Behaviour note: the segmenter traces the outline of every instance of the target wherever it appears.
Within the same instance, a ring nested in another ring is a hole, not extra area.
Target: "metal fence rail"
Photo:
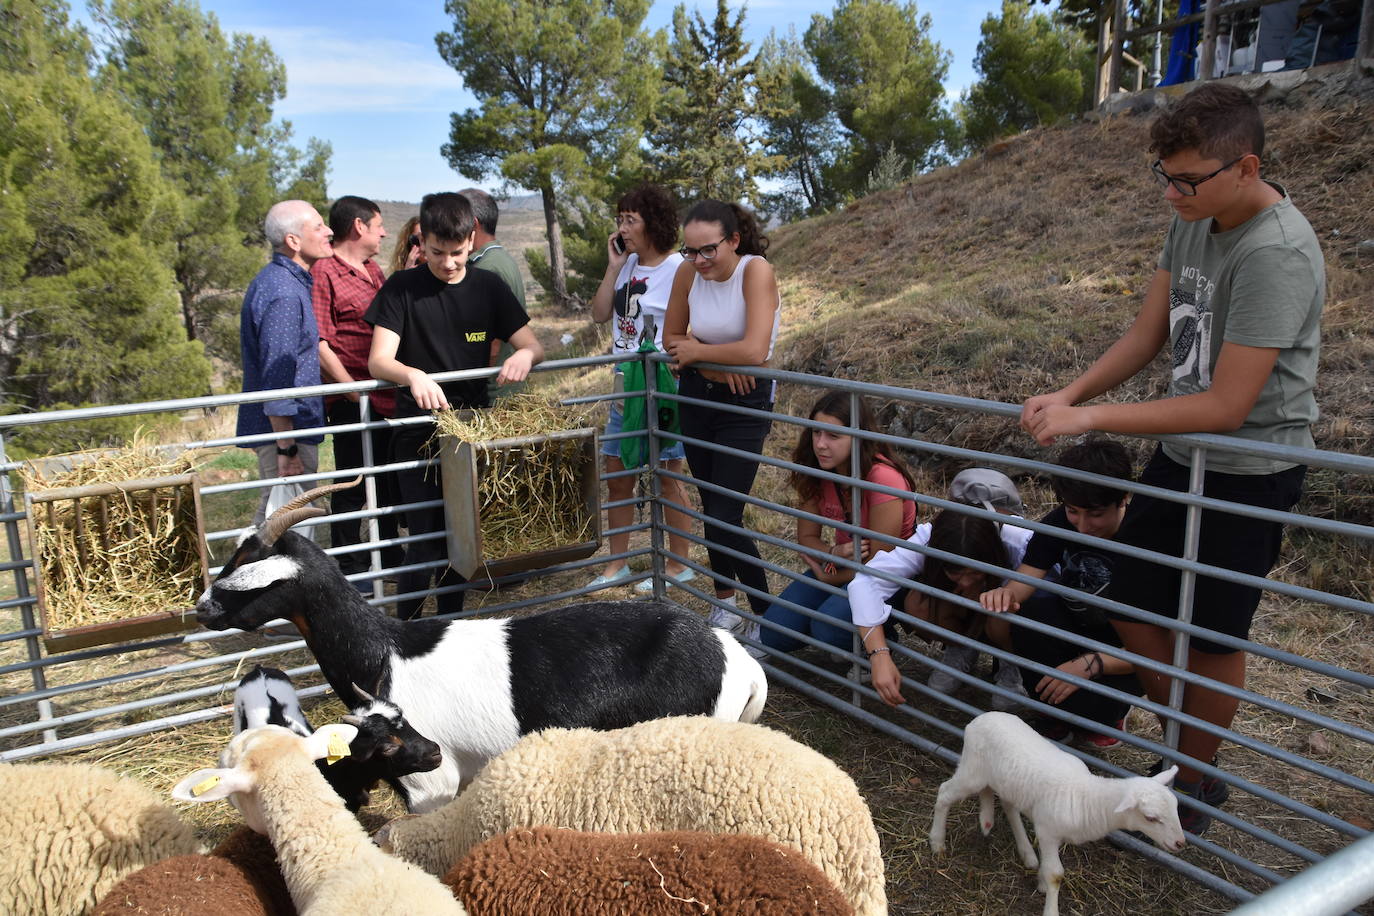
[[[1264,884],[1285,882],[1285,872],[1313,862],[1312,876],[1328,875],[1334,862],[1341,862],[1342,896],[1332,897],[1329,878],[1300,876],[1254,902],[1255,908],[1279,893],[1344,900],[1333,913],[1355,905],[1358,889],[1374,893],[1367,822],[1321,803],[1319,791],[1293,789],[1304,780],[1367,802],[1374,794],[1370,768],[1323,759],[1258,735],[1219,728],[1181,711],[1183,684],[1205,684],[1271,716],[1282,716],[1305,729],[1323,730],[1355,750],[1343,759],[1368,762],[1374,743],[1368,696],[1374,685],[1374,659],[1356,670],[1310,654],[1220,635],[1191,623],[1191,591],[1183,590],[1180,619],[1161,617],[1125,604],[1012,573],[1009,577],[1174,631],[1177,650],[1167,665],[1082,636],[1063,635],[1088,651],[1105,651],[1172,678],[1176,688],[1168,706],[1125,694],[894,611],[892,617],[923,638],[890,643],[903,671],[907,704],[889,710],[862,678],[869,664],[854,648],[838,653],[819,639],[787,631],[801,642],[849,662],[846,669],[816,663],[814,653],[788,654],[764,648],[771,679],[931,755],[953,763],[962,721],[981,712],[993,694],[1012,695],[974,675],[948,668],[924,646],[933,639],[963,645],[1159,715],[1169,723],[1161,742],[1101,726],[1030,698],[1016,698],[1028,710],[1107,734],[1168,760],[1183,762],[1252,796],[1274,814],[1248,820],[1231,809],[1202,808],[1244,837],[1238,850],[1199,837],[1194,843],[1205,855],[1181,859],[1123,835],[1114,841],[1238,901],[1255,895],[1234,880],[1237,869]],[[5,438],[26,427],[117,416],[202,410],[282,397],[359,391],[363,422],[320,432],[369,430],[418,422],[369,419],[367,394],[385,384],[364,383],[0,417],[0,519],[5,525],[14,595],[0,603],[0,761],[22,760],[226,716],[237,666],[284,657],[303,648],[302,640],[248,644],[235,632],[198,632],[50,655],[41,649],[27,548],[10,473],[20,465],[5,458]],[[1288,526],[1371,555],[1374,527],[1347,519],[1236,506],[1192,493],[1181,493],[1063,470],[1043,460],[852,429],[855,436],[899,447],[919,461],[950,466],[989,465],[1024,475],[1060,474],[1185,503],[1194,545],[1202,509],[1219,509]],[[713,485],[657,466],[647,494],[617,504],[647,507],[650,516],[618,531],[647,534],[650,544],[617,555],[651,564],[617,586],[652,578],[656,596],[715,602],[709,565],[667,552],[667,534],[679,534],[697,546],[706,542],[699,534],[666,525],[661,483],[672,478],[709,491]],[[1186,669],[1188,640],[1200,636],[1249,653],[1257,662],[1349,689],[1336,704],[1266,695],[1261,689],[1221,685]],[[847,522],[834,522],[762,496],[745,495],[750,510],[771,532],[736,529],[763,544],[772,601],[797,613],[854,631],[854,627],[776,597],[784,586],[803,577],[791,554],[806,552],[790,535],[797,519],[828,525],[862,538],[894,546],[904,542]],[[381,607],[410,596],[384,594],[384,579],[412,567],[384,566],[381,550],[447,533],[381,538],[376,521],[407,506],[377,507],[374,475],[435,462],[391,462],[373,453],[367,436],[363,465],[293,478],[307,484],[362,474],[368,480],[366,509],[348,515],[364,522],[365,543],[328,553],[366,552],[370,569],[350,577]],[[1113,544],[1113,550],[1180,570],[1186,580],[1199,574],[1263,587],[1271,600],[1364,624],[1374,612],[1367,594],[1335,594],[1306,585],[1250,577],[1201,565],[1193,552],[1182,559]],[[1006,421],[1010,430],[1020,410],[1014,405],[773,370],[757,370],[758,377],[790,388],[821,389]],[[1270,446],[1219,436],[1178,436],[1169,440],[1189,450],[1196,473],[1212,449],[1284,459],[1374,482],[1374,460],[1362,456]],[[942,492],[907,493],[860,480],[856,451],[847,473],[816,471],[770,455],[759,458],[769,475],[801,470],[848,488],[855,521],[864,490],[914,500],[924,520],[942,509],[990,518],[989,512],[949,501]],[[1269,769],[1253,780],[1179,754],[1177,729],[1181,724],[1219,734]],[[461,616],[504,612],[587,595],[591,588],[552,585],[552,593],[466,610]],[[207,508],[283,481],[269,479],[207,484],[201,490]],[[1085,545],[1101,541],[1028,518],[996,516],[996,520]],[[610,356],[546,362],[540,373],[583,372],[618,361]],[[651,451],[676,440],[730,452],[656,427],[657,412],[651,402],[647,433]],[[533,573],[540,578],[596,569],[614,557],[602,555]],[[695,571],[706,585],[677,583],[663,574],[669,557]],[[965,687],[946,696],[925,684],[929,671],[946,671]],[[206,533],[211,546],[223,553],[245,529],[231,524]],[[805,418],[771,414],[776,429],[791,432],[820,426]],[[1005,576],[1008,572],[926,547],[925,555]],[[1097,771],[1130,775],[1108,759],[1069,748]],[[235,446],[275,435],[186,442],[185,447]],[[928,595],[938,593],[920,581],[878,574],[895,585]],[[1013,627],[1060,634],[1047,624],[1010,615]],[[444,374],[443,380],[494,377],[495,369]],[[940,594],[971,613],[987,614],[976,602]],[[862,569],[857,552],[853,558],[824,555],[841,567]],[[697,527],[706,517],[689,505],[677,507]],[[1319,912],[1317,908],[1288,904],[1265,912]],[[689,406],[702,403],[679,394],[650,393]],[[590,405],[624,395],[605,394],[572,400]],[[777,624],[732,606],[736,612],[776,631]],[[318,666],[298,663],[290,673],[313,676]],[[751,410],[712,403],[711,407],[749,414]]]

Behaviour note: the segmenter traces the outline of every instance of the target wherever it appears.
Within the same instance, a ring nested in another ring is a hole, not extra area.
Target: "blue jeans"
[[[812,618],[775,602],[764,614],[764,620],[781,625],[789,630],[821,640],[843,652],[851,652],[853,631]],[[794,581],[782,591],[780,598],[817,611],[829,618],[852,624],[850,605],[846,597],[834,595],[817,587],[815,575],[808,570],[803,580]],[[787,633],[763,625],[761,629],[761,640],[764,645],[785,652],[790,652],[808,645]]]

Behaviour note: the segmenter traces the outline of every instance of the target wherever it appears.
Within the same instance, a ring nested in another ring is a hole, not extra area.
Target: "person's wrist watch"
[[[278,444],[276,451],[278,456],[291,457],[296,457],[299,450],[298,443],[293,442],[292,445],[287,448],[283,448]]]

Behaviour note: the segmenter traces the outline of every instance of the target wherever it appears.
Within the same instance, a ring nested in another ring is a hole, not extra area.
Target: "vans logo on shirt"
[[[476,343],[485,342],[487,338],[487,331],[481,331],[479,332],[466,332],[465,335],[466,341],[470,343]]]

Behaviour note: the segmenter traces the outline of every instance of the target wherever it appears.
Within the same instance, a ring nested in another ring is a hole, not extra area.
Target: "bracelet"
[[[298,453],[298,443],[294,442],[287,448],[283,448],[278,445],[276,451],[279,456],[292,457],[296,457]]]
[[[890,647],[884,646],[865,651],[865,657],[870,659],[874,656],[881,653],[890,653],[891,651]]]
[[[1083,659],[1087,659],[1085,666],[1085,670],[1086,676],[1090,679],[1095,679],[1101,675],[1103,670],[1103,662],[1099,653],[1095,652],[1091,653],[1085,653],[1078,658]]]

